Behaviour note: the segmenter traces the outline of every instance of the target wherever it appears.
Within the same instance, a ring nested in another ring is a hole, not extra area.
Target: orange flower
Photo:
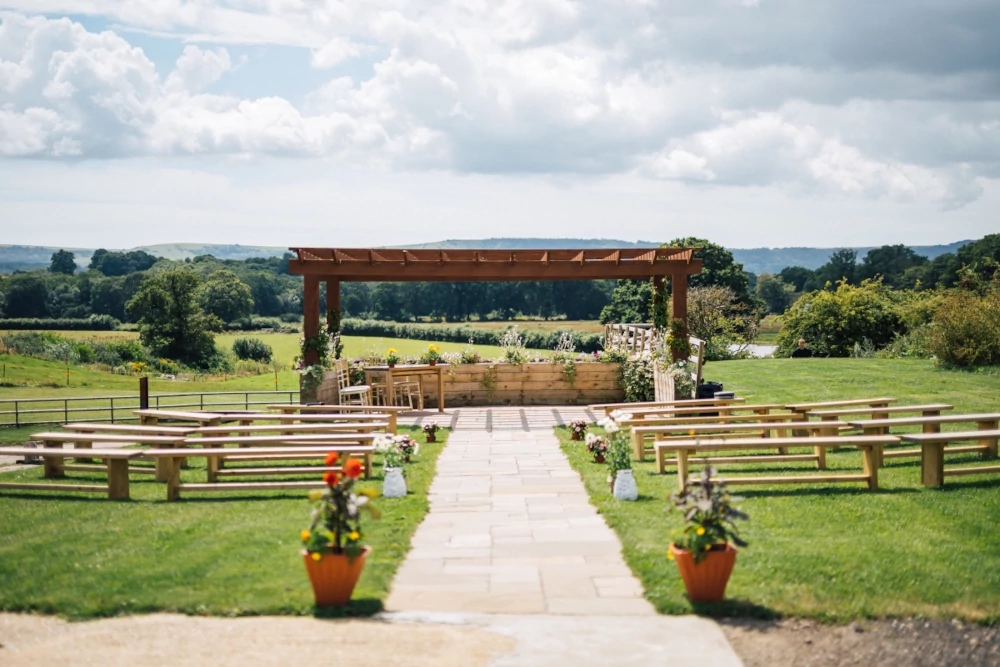
[[[323,480],[328,486],[336,486],[339,482],[339,477],[337,473],[332,471],[324,473]]]
[[[329,452],[326,456],[325,461],[325,465],[329,467],[335,466],[339,460],[339,453],[335,452]]]
[[[356,479],[362,475],[363,465],[360,460],[352,458],[348,458],[343,467],[343,471],[346,476],[352,479]]]

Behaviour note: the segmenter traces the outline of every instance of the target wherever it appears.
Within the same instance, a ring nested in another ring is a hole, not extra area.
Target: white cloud
[[[300,106],[276,95],[253,98],[206,93],[234,68],[226,47],[188,44],[174,66],[158,71],[144,53],[115,32],[93,33],[70,21],[3,13],[0,28],[0,155],[22,157],[114,157],[224,154],[320,158],[381,168],[489,173],[599,175],[631,173],[716,187],[772,187],[802,195],[932,202],[943,207],[958,207],[982,196],[982,179],[1000,177],[999,50],[988,34],[1000,17],[987,3],[969,0],[948,11],[929,5],[897,17],[913,34],[858,41],[858,25],[888,26],[894,14],[858,0],[825,3],[825,14],[780,1],[684,0],[672,3],[622,2],[436,0],[424,3],[212,0],[0,0],[0,8],[103,15],[130,28],[221,44],[284,44],[308,49],[314,69],[333,69],[361,56],[379,55],[368,76],[337,76],[307,96]],[[966,39],[940,38],[932,62],[921,39],[933,25],[965,30]]]

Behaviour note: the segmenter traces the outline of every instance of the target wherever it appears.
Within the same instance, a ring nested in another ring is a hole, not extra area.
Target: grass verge
[[[724,605],[691,607],[676,569],[665,557],[671,530],[682,523],[679,516],[669,511],[668,493],[676,489],[676,474],[657,475],[652,462],[633,463],[641,498],[636,502],[621,502],[610,497],[606,466],[592,463],[582,443],[571,441],[567,428],[556,429],[565,453],[582,478],[592,501],[622,540],[626,561],[645,586],[646,596],[660,612],[748,616],[793,615],[840,621],[859,618],[904,616],[953,617],[994,624],[1000,622],[1000,535],[995,518],[1000,516],[1000,478],[981,475],[950,479],[944,490],[922,488],[918,459],[890,459],[880,473],[880,492],[871,493],[855,485],[766,485],[735,488],[751,518],[742,528],[750,546],[740,551]],[[751,402],[783,402],[871,396],[895,396],[903,403],[943,401],[955,405],[956,413],[1000,409],[1000,376],[947,371],[918,360],[795,360],[753,360],[712,364],[706,376],[720,380]],[[727,465],[720,470],[733,475],[775,474],[809,469],[808,464]],[[828,453],[828,464],[833,471],[861,472],[861,455],[856,450]],[[949,456],[948,465],[977,462],[976,455]]]
[[[302,491],[193,494],[176,503],[165,503],[165,487],[145,475],[131,477],[132,501],[112,501],[96,494],[57,494],[0,490],[0,610],[51,613],[77,619],[156,611],[211,615],[303,614],[361,616],[379,612],[395,572],[409,549],[412,535],[428,510],[427,492],[448,430],[438,431],[439,442],[427,445],[416,427],[408,431],[421,442],[420,454],[407,469],[409,493],[405,498],[376,500],[383,518],[364,523],[368,541],[373,548],[350,605],[340,610],[315,609],[311,589],[300,555],[299,531],[308,525],[310,506]],[[40,468],[0,475],[2,481],[39,480]],[[382,491],[382,467],[377,459],[372,478],[366,485]],[[196,466],[182,473],[190,481],[204,481],[204,470]],[[75,472],[69,479],[102,482],[104,476]]]

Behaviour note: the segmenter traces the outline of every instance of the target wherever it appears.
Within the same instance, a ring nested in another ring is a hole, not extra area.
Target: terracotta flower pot
[[[432,433],[427,433],[426,440],[429,443],[436,442],[436,434]]]
[[[436,366],[437,362],[436,360],[430,360],[429,363],[430,366]]]
[[[721,602],[724,598],[726,587],[735,563],[738,550],[727,542],[724,549],[711,549],[700,563],[695,563],[693,555],[690,551],[679,549],[671,544],[670,549],[682,578],[690,601],[695,603],[706,602]]]
[[[605,458],[603,454],[596,454],[594,457],[594,462],[598,464],[602,464],[605,463]]]
[[[345,554],[323,554],[321,559],[317,561],[313,559],[311,554],[303,550],[304,563],[314,592],[316,606],[343,606],[349,602],[365,564],[366,559],[371,551],[371,547],[366,547],[352,562]]]
[[[575,441],[578,441],[582,439],[582,434],[576,431],[572,431],[571,434],[571,439]]]

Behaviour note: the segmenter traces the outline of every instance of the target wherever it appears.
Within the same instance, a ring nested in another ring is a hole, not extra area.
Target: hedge
[[[0,330],[25,330],[110,331],[119,329],[121,322],[115,318],[108,315],[93,315],[87,318],[69,318],[53,319],[31,318],[0,318]]]
[[[499,345],[505,331],[511,327],[494,329],[476,328],[466,325],[453,326],[433,325],[422,325],[384,321],[347,318],[342,321],[341,329],[342,335],[361,336],[370,336],[464,343],[472,339],[476,345]],[[540,331],[536,330],[519,331],[525,347],[533,349],[555,349],[563,333],[568,331],[572,334],[576,352],[600,352],[603,348],[603,334],[567,330]]]

